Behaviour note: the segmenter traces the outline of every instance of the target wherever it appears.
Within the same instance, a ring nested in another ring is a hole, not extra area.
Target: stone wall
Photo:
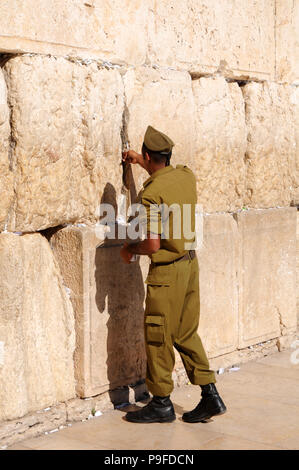
[[[172,164],[185,163],[193,169],[197,178],[198,198],[204,210],[204,244],[199,251],[201,304],[200,332],[214,368],[225,367],[290,346],[296,334],[296,295],[296,208],[299,204],[299,97],[298,40],[299,0],[248,0],[128,1],[41,0],[37,9],[34,1],[3,0],[0,5],[0,185],[0,421],[5,421],[0,443],[11,442],[34,425],[38,433],[77,416],[89,416],[91,404],[75,397],[94,397],[94,403],[106,401],[106,391],[138,383],[145,375],[143,332],[144,281],[148,264],[147,258],[127,268],[120,262],[118,246],[111,247],[98,231],[98,206],[109,201],[116,209],[122,190],[121,150],[124,140],[139,151],[147,124],[166,132],[175,142]],[[134,201],[146,176],[140,169],[132,168],[130,175],[130,200]],[[32,413],[51,406],[54,412],[37,426]],[[178,359],[174,374],[177,385],[183,382],[182,365]]]
[[[219,70],[229,77],[251,78],[292,82],[298,79],[298,44],[295,33],[298,26],[298,0],[224,0],[220,3],[216,0],[188,0],[183,3],[176,0],[161,0],[157,3],[153,0],[115,0],[109,3],[98,0],[73,0],[67,3],[62,0],[40,0],[38,10],[34,0],[27,0],[25,4],[15,0],[2,0],[0,8],[1,27],[0,42],[0,50],[15,53],[24,52],[86,58],[94,58],[118,64],[138,66],[145,64],[150,66],[169,67],[188,70],[193,73],[210,74]]]
[[[73,354],[75,346],[74,321],[73,308],[64,288],[57,264],[53,258],[50,247],[46,239],[40,234],[29,234],[21,236],[11,233],[1,233],[0,238],[0,269],[1,273],[0,292],[0,336],[2,343],[2,356],[0,366],[0,421],[20,417],[30,412],[73,398],[75,393]]]

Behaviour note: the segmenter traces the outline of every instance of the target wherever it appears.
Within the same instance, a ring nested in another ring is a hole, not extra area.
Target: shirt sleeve
[[[141,201],[142,206],[142,210],[140,216],[140,222],[142,225],[143,230],[147,233],[151,232],[152,233],[162,235],[161,211],[159,205],[159,201],[153,197],[149,196],[142,196]]]

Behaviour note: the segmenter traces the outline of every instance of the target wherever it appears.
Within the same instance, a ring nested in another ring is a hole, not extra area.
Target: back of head
[[[170,159],[172,154],[172,149],[174,145],[173,141],[165,134],[157,130],[151,126],[148,126],[144,138],[142,149],[143,157],[147,151],[147,153],[157,164],[164,163],[167,167],[170,163]]]

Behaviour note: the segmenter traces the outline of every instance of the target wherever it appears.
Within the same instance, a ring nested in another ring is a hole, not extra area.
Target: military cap
[[[158,152],[163,154],[167,154],[171,151],[174,144],[173,142],[168,136],[152,127],[153,126],[148,126],[144,138],[144,144],[146,148],[154,152]]]

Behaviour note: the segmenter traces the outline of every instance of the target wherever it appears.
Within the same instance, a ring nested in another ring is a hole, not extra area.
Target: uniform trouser
[[[192,260],[184,260],[163,266],[151,265],[147,281],[147,291],[145,315],[145,339],[147,358],[147,366],[146,381],[149,391],[155,396],[169,396],[173,389],[172,371],[175,363],[175,356],[173,346],[179,352],[189,379],[192,384],[203,385],[216,382],[214,371],[209,369],[209,363],[200,338],[197,332],[199,321],[199,271],[197,257]]]

